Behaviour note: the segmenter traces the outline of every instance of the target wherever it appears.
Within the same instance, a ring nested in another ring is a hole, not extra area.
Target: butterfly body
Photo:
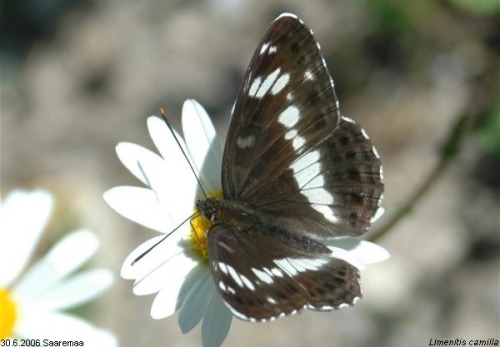
[[[362,235],[381,212],[380,204],[383,193],[382,166],[378,154],[364,130],[352,120],[341,115],[332,80],[312,32],[295,15],[283,14],[272,23],[254,53],[235,104],[224,150],[222,166],[223,199],[211,198],[197,202],[198,211],[214,223],[207,233],[208,258],[215,284],[225,303],[238,318],[250,321],[267,321],[308,309],[326,311],[353,304],[361,295],[358,270],[340,250],[326,246],[325,241],[347,236],[352,237]]]

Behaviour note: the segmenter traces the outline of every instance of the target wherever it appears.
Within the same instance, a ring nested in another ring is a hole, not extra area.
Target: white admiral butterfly
[[[325,311],[353,304],[361,295],[358,269],[332,252],[322,241],[345,236],[358,236],[364,233],[381,211],[380,205],[384,188],[381,162],[365,131],[352,120],[341,115],[332,80],[313,34],[295,15],[283,14],[272,23],[254,53],[234,107],[223,156],[222,171],[223,199],[210,198],[196,203],[199,212],[214,223],[207,234],[208,257],[216,287],[223,299],[237,317],[248,321],[266,321],[298,312],[304,308]]]

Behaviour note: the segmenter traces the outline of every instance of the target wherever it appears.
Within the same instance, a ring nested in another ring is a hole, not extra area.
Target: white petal
[[[135,144],[126,142],[120,142],[116,147],[116,151],[118,156],[120,160],[123,164],[131,173],[145,184],[149,186],[149,181],[145,174],[142,164],[142,161],[146,161],[151,162],[155,164],[159,167],[166,164],[160,156],[145,148]],[[151,163],[150,167],[154,165]]]
[[[153,269],[142,278],[135,281],[133,292],[137,295],[146,295],[154,293],[167,287],[173,282],[182,282],[194,267],[198,266],[198,261],[185,255],[183,251],[173,255],[168,255],[164,257],[162,262],[157,267]]]
[[[193,164],[199,174],[203,187],[207,191],[214,191],[219,190],[221,186],[222,148],[218,139],[213,125],[208,115],[202,106],[194,100],[186,100],[183,106],[182,119],[183,131]]]
[[[114,335],[104,330],[96,328],[85,321],[76,317],[67,314],[55,312],[47,312],[32,310],[26,310],[22,315],[15,332],[16,336],[24,338],[42,339],[48,339],[52,341],[82,341],[86,347],[114,347],[118,345],[118,341]]]
[[[328,247],[332,252],[331,256],[345,261],[356,267],[358,270],[362,271],[366,268],[365,264],[360,261],[355,255],[344,249],[343,248],[335,247],[328,246]]]
[[[164,159],[157,155],[139,146],[128,143],[122,143],[117,146],[117,152],[123,163],[141,180],[154,191],[159,202],[163,204],[169,205],[169,209],[179,209],[179,206],[186,206],[192,208],[197,187],[195,177],[186,165],[179,165],[176,161],[171,158]]]
[[[202,339],[204,347],[219,347],[225,339],[229,331],[233,316],[229,309],[225,305],[214,287],[212,292],[214,293],[206,314],[203,320],[202,329]]]
[[[168,285],[159,292],[155,298],[151,308],[151,317],[154,319],[161,319],[169,316],[173,314],[176,310],[177,300],[182,287],[184,281],[180,280],[170,281],[170,279],[165,279],[163,280],[168,281]]]
[[[48,192],[41,190],[36,190],[29,192],[16,190],[9,193],[2,203],[0,210],[0,264],[4,264],[0,273],[0,286],[6,286],[13,282],[22,270],[28,261],[48,221],[53,209],[54,201],[53,197]]]
[[[200,174],[196,171],[196,166],[193,164],[194,173],[189,165],[189,162],[193,163],[190,153],[187,149],[183,139],[175,132],[178,142],[177,142],[172,134],[163,121],[156,117],[150,117],[148,120],[148,127],[152,138],[157,148],[167,163],[170,171],[170,183],[174,184],[174,188],[178,187],[174,195],[176,199],[183,194],[196,192],[198,188],[195,173],[199,178]],[[194,199],[194,195],[188,197]],[[183,149],[184,153],[180,150]]]
[[[54,311],[60,309],[67,309],[88,302],[101,294],[110,287],[113,281],[113,276],[110,271],[102,269],[93,269],[78,274],[62,283],[55,288],[45,293],[39,298],[35,304],[39,307],[47,311]]]
[[[148,240],[140,245],[127,256],[122,265],[120,274],[122,278],[135,280],[143,277],[153,269],[162,263],[163,259],[162,255],[154,250],[151,251],[137,262],[136,259],[152,247],[163,239],[166,235],[161,235]],[[160,243],[156,248],[163,246]]]
[[[64,277],[74,271],[84,263],[94,254],[98,247],[98,241],[95,235],[91,232],[87,230],[79,230],[71,233],[59,241],[47,254],[28,270],[15,287],[15,292],[16,296],[24,298],[28,300],[48,289]]]
[[[164,159],[172,160],[173,162],[184,163],[184,167],[180,168],[183,170],[187,169],[190,170],[184,155],[179,147],[179,144],[187,156],[189,153],[182,137],[174,130],[174,134],[178,141],[178,144],[177,142],[172,134],[163,120],[155,116],[150,116],[147,121],[148,129],[151,137],[156,147]]]
[[[122,186],[124,187],[116,187],[109,190],[104,193],[103,197],[110,207],[123,216],[128,219],[146,227],[164,233],[171,231],[177,226],[181,219],[189,216],[193,212],[189,210],[180,211],[180,209],[173,209],[167,204],[160,203],[156,194],[150,189],[145,188]],[[182,218],[178,216],[182,215]]]
[[[179,294],[177,302],[176,311],[181,309],[181,308],[188,296],[192,287],[198,285],[199,280],[208,272],[207,264],[200,263],[189,272],[184,281],[182,290]]]
[[[209,270],[206,266],[203,266],[202,272],[197,275],[197,281],[188,287],[186,286],[188,290],[187,295],[183,298],[183,302],[180,308],[179,313],[178,322],[182,332],[187,333],[200,322],[204,315],[209,304],[210,290],[213,289],[213,280]],[[197,267],[202,269],[202,266]]]
[[[390,255],[388,251],[384,248],[374,243],[367,241],[354,238],[344,238],[336,240],[332,245],[336,247],[342,248],[349,251],[353,255],[361,262],[365,264],[371,264],[385,261],[389,259]]]
[[[165,235],[158,236],[145,242],[131,252],[127,257],[122,265],[121,274],[122,277],[128,279],[141,279],[162,265],[167,260],[179,254],[184,252],[184,248],[179,245],[183,230],[178,230],[170,235],[164,240]],[[143,255],[145,251],[150,251],[139,260],[135,261],[139,256]],[[161,242],[152,249],[151,248],[159,242]]]

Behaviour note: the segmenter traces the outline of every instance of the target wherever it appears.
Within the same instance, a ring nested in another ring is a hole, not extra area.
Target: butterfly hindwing
[[[382,166],[377,153],[363,129],[349,118],[342,117],[336,129],[319,145],[296,158],[289,169],[283,172],[272,184],[261,191],[255,191],[254,201],[260,201],[258,211],[290,231],[308,235],[314,238],[328,238],[334,236],[358,236],[367,230],[379,208],[383,192]],[[293,186],[293,189],[284,190],[283,186]]]
[[[305,248],[304,239],[291,237],[277,229],[254,225],[245,230],[235,230],[229,225],[217,224],[208,233],[208,249],[211,268],[217,290],[234,314],[240,319],[252,321],[267,321],[299,312],[305,308],[326,311],[352,304],[361,296],[358,269],[341,259],[335,258],[329,249],[321,243],[310,240]]]

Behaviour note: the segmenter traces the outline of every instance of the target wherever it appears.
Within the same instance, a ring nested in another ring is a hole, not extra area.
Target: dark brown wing
[[[208,254],[213,277],[218,291],[227,305],[238,318],[249,321],[266,321],[297,313],[305,308],[326,311],[340,308],[346,305],[351,305],[361,296],[358,271],[355,267],[343,260],[338,258],[322,243],[303,237],[294,237],[281,230],[263,225],[255,225],[244,230],[234,230],[228,225],[217,224],[208,232]]]

